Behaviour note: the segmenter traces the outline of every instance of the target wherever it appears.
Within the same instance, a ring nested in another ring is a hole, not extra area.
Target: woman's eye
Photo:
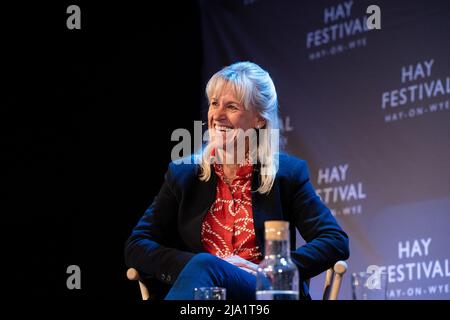
[[[218,105],[217,101],[212,101],[211,104],[211,106],[217,107]]]
[[[228,105],[228,108],[235,110],[236,110],[239,108],[235,105]]]

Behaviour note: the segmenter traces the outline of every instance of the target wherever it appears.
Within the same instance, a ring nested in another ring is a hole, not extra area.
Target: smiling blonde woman
[[[307,163],[303,160],[278,151],[278,142],[271,133],[279,129],[277,93],[273,82],[268,72],[252,62],[238,62],[222,69],[212,76],[207,85],[206,92],[209,103],[208,118],[209,142],[203,150],[200,164],[174,162],[170,164],[161,190],[134,229],[126,244],[125,254],[128,267],[136,268],[148,277],[156,279],[153,283],[161,298],[179,300],[193,300],[193,288],[221,286],[227,289],[227,298],[234,300],[255,300],[256,279],[255,273],[264,253],[264,222],[270,220],[284,220],[290,223],[291,256],[300,273],[300,298],[309,299],[308,279],[326,270],[340,260],[346,260],[349,256],[348,238],[328,209],[317,195],[310,181]],[[236,157],[227,158],[226,154],[240,148],[236,144],[236,136],[250,130],[258,131],[256,149],[251,148],[250,139],[243,139],[244,156],[238,162]],[[307,243],[297,249],[295,245],[296,228]]]

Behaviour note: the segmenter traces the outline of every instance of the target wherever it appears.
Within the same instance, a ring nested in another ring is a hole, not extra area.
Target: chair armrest
[[[138,281],[141,294],[143,300],[148,300],[150,297],[150,295],[147,287],[142,280],[142,279],[138,271],[134,268],[129,268],[126,274],[128,279],[134,281]]]
[[[334,276],[329,296],[329,300],[337,300],[338,295],[342,281],[343,276],[347,270],[348,268],[347,263],[344,261],[340,261],[336,262],[333,268]]]

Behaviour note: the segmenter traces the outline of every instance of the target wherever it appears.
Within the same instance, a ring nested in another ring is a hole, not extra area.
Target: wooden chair
[[[327,270],[323,292],[323,300],[337,300],[341,285],[343,276],[347,270],[348,267],[346,261],[339,261],[335,263],[334,267]]]
[[[347,263],[344,261],[338,261],[334,266],[334,267],[327,270],[323,292],[323,300],[337,300],[341,285],[343,276],[347,270]],[[127,279],[134,281],[138,281],[139,286],[141,295],[143,300],[153,300],[154,298],[149,291],[148,287],[145,283],[145,279],[142,278],[137,270],[133,268],[129,268],[127,271]]]
[[[142,279],[138,271],[134,268],[129,268],[126,274],[128,279],[134,281],[138,281],[141,294],[142,298],[142,300],[149,300],[150,296],[148,289],[145,283],[143,277]]]

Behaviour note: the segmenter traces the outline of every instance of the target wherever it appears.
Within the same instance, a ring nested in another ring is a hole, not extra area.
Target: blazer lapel
[[[264,255],[265,241],[265,237],[264,222],[270,220],[283,220],[282,208],[280,198],[278,180],[276,179],[272,188],[268,194],[261,194],[255,190],[260,186],[260,165],[256,164],[253,172],[252,189],[252,205],[254,224],[256,238],[262,254]]]
[[[201,240],[201,230],[204,218],[205,215],[212,205],[215,199],[216,193],[216,176],[214,170],[212,170],[210,179],[207,182],[198,180],[198,173],[194,178],[194,182],[191,186],[191,190],[187,190],[186,193],[190,193],[188,199],[185,200],[181,210],[184,211],[179,215],[182,217],[179,221],[179,227],[184,241],[194,253],[205,252]]]

